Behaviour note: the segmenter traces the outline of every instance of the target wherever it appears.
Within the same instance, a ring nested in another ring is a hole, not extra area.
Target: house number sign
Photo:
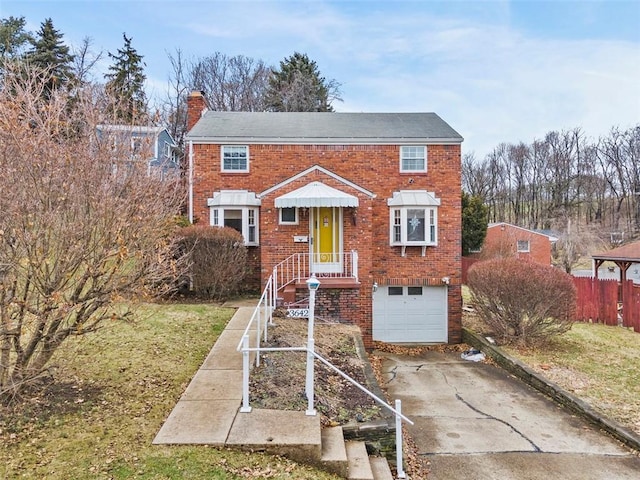
[[[309,309],[307,308],[298,308],[296,309],[288,309],[287,314],[288,317],[295,318],[308,318],[309,316]]]

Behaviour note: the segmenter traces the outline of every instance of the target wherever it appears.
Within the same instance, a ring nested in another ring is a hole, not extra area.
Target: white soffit
[[[280,208],[303,207],[309,208],[314,207],[356,207],[360,204],[357,197],[346,193],[317,181],[315,181],[275,199],[275,207]]]
[[[428,192],[425,190],[402,190],[397,192],[393,192],[393,197],[387,201],[388,206],[439,206],[441,202],[439,198],[436,198],[434,192]]]
[[[261,200],[257,198],[256,193],[243,190],[221,190],[223,191],[214,192],[213,198],[209,198],[207,202],[208,206],[261,206]]]

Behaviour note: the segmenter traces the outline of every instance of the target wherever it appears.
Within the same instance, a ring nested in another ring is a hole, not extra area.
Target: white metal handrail
[[[395,408],[379,397],[367,389],[351,377],[332,364],[314,351],[305,346],[301,347],[260,347],[258,342],[258,347],[249,347],[249,336],[246,329],[241,342],[242,347],[241,349],[243,356],[243,394],[242,405],[240,409],[241,413],[251,412],[252,409],[249,402],[249,388],[250,352],[256,352],[256,358],[259,358],[260,352],[279,351],[292,351],[305,352],[312,355],[327,367],[334,371],[369,396],[375,401],[388,410],[392,412],[395,418],[396,438],[396,450],[397,478],[407,478],[403,468],[402,424],[402,420],[412,425],[415,423],[401,412],[401,401],[396,399],[395,404]]]
[[[238,351],[245,351],[244,339],[249,336],[249,332],[256,321],[256,343],[257,349],[255,349],[256,353],[256,366],[260,365],[260,338],[262,333],[265,342],[268,337],[268,325],[273,325],[273,311],[275,308],[275,302],[276,298],[273,278],[271,275],[268,280],[258,303],[244,331],[241,339],[236,349]]]
[[[325,278],[352,278],[358,281],[358,253],[355,249],[349,252],[329,254],[327,258],[321,258],[321,254],[301,253],[297,253],[290,256],[275,266],[273,270],[273,277],[275,282],[276,292],[291,283],[300,281],[311,276],[312,270],[318,270],[313,266],[320,265],[334,264],[337,270],[329,272],[314,272],[318,277]]]

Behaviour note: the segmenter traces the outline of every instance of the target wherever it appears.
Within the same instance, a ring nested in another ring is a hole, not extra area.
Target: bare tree
[[[74,79],[78,84],[83,85],[92,82],[92,72],[95,66],[101,59],[103,55],[102,51],[96,53],[91,50],[92,40],[90,37],[84,37],[80,46],[76,48],[72,48],[73,54],[73,61],[72,70]]]
[[[193,89],[205,91],[211,108],[218,111],[261,111],[265,110],[264,95],[268,85],[270,70],[262,61],[240,55],[232,57],[217,52],[210,56],[200,59],[192,65],[189,78],[189,84]]]
[[[169,78],[168,88],[166,97],[162,107],[164,124],[168,126],[171,135],[181,148],[183,147],[183,140],[186,133],[187,121],[187,97],[190,91],[188,77],[190,65],[184,56],[181,50],[177,49],[174,54],[167,53],[171,65],[172,71]]]
[[[98,136],[96,125],[110,122],[93,103],[95,95],[84,89],[72,96],[62,90],[55,91],[45,100],[42,95],[47,79],[37,75],[25,76],[10,72],[3,77],[0,87],[0,268],[0,399],[6,401],[40,376],[55,352],[68,338],[93,332],[106,322],[123,316],[125,300],[159,293],[180,267],[175,248],[173,216],[178,213],[184,195],[179,182],[162,182],[147,175],[147,166],[136,161],[129,143],[116,144]]]
[[[580,262],[582,258],[592,252],[605,249],[607,247],[601,239],[597,228],[579,224],[573,225],[571,218],[566,218],[563,225],[558,225],[556,230],[561,232],[553,247],[552,251],[553,263],[557,266],[561,268],[567,273],[571,273],[572,269]]]

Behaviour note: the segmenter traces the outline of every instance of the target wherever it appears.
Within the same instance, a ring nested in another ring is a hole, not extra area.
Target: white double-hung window
[[[254,192],[249,192],[245,190],[223,190],[219,192],[214,192],[213,198],[208,198],[208,205],[210,209],[210,225],[220,227],[228,227],[233,228],[242,234],[246,246],[255,246],[259,245],[259,211],[260,201],[256,196]]]
[[[420,246],[424,255],[426,246],[436,246],[438,242],[438,208],[441,202],[433,193],[422,190],[403,190],[394,193],[392,198],[387,201],[390,211],[390,245],[402,247],[403,256],[407,246]]]
[[[400,146],[400,172],[405,173],[418,173],[427,171],[427,146]]]
[[[249,172],[249,147],[245,145],[223,145],[221,149],[221,170],[224,172],[235,172],[240,173]]]

